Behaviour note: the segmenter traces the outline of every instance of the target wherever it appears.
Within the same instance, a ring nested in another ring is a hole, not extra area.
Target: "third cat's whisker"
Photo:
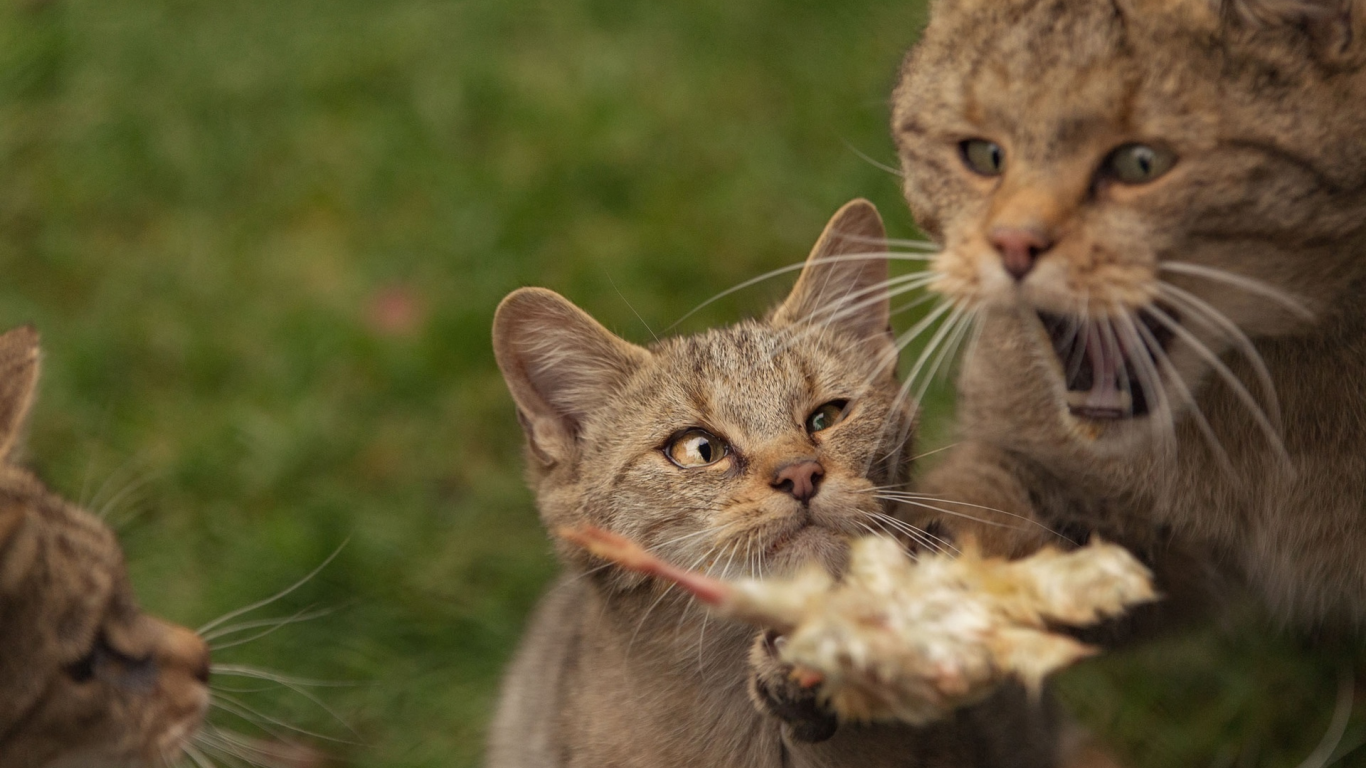
[[[278,733],[268,728],[267,724],[283,728],[313,738],[350,745],[358,745],[358,742],[350,741],[307,730],[265,714],[247,704],[236,697],[226,694],[220,693],[212,698],[212,706],[221,709],[242,719],[278,738],[284,738]]]
[[[302,578],[283,590],[265,599],[229,612],[199,627],[195,632],[202,637],[207,633],[226,622],[269,605],[289,595],[310,581],[339,556],[341,552],[349,542],[349,536],[318,566]]]
[[[931,534],[925,530],[887,514],[877,513],[870,515],[877,525],[884,526],[893,531],[899,531],[909,537],[928,548],[931,552],[940,553],[951,551],[956,554],[960,551],[951,543]]]
[[[223,665],[215,664],[212,668],[212,674],[259,679],[275,683],[306,699],[330,716],[346,729],[354,734],[355,730],[337,713],[317,696],[307,689],[311,687],[346,687],[352,683],[309,680],[285,675],[253,667],[241,665]],[[222,688],[214,688],[215,693],[222,694]]]
[[[186,756],[188,756],[193,763],[200,768],[217,768],[210,759],[194,746],[190,744],[184,744],[182,749]]]
[[[210,645],[210,649],[215,652],[256,641],[275,632],[284,627],[321,618],[336,612],[336,608],[314,609],[310,606],[301,610],[290,616],[244,622],[220,628],[200,637]],[[214,641],[232,634],[260,628],[266,628],[250,637],[215,646]]]

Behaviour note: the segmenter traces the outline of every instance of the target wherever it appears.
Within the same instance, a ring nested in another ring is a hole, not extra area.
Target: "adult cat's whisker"
[[[269,605],[291,594],[314,578],[333,561],[337,558],[350,541],[349,536],[318,566],[302,578],[283,590],[265,599],[229,612],[199,627],[195,632],[202,637],[207,633],[226,622]]]
[[[1160,365],[1171,375],[1169,379],[1188,409],[1192,419],[1214,456],[1222,471],[1230,478],[1235,478],[1236,474],[1231,459],[1199,406],[1198,402],[1178,370],[1174,366],[1158,340],[1143,323],[1135,323],[1135,329],[1142,337],[1146,345]]]
[[[947,302],[939,309],[944,310],[951,310],[951,314],[938,328],[923,350],[908,374],[898,394],[897,407],[901,404],[917,382],[917,378],[940,346],[961,320],[967,310],[964,305],[954,302]],[[924,386],[917,391],[915,402],[919,403],[923,394]],[[905,347],[899,346],[898,351]]]
[[[889,515],[878,513],[870,515],[875,524],[886,527],[893,531],[899,531],[925,546],[932,552],[941,553],[949,549],[958,554],[958,549],[950,543],[918,527]]]
[[[1152,428],[1154,444],[1168,447],[1174,452],[1177,444],[1171,405],[1165,389],[1161,383],[1161,375],[1157,369],[1155,361],[1150,355],[1141,354],[1134,357],[1136,377],[1144,398],[1144,402],[1148,404],[1150,416],[1148,420]],[[1138,323],[1131,314],[1118,313],[1114,316],[1119,319],[1118,331],[1125,344],[1135,350],[1144,350],[1148,348],[1136,330]]]
[[[1183,310],[1187,316],[1203,323],[1206,327],[1219,332],[1239,350],[1244,358],[1253,368],[1262,388],[1271,421],[1280,428],[1281,422],[1279,403],[1272,377],[1264,359],[1248,336],[1229,318],[1202,299],[1171,284],[1159,282],[1158,287],[1160,295]]]
[[[915,394],[916,403],[923,402],[926,393],[940,371],[945,361],[955,359],[960,349],[960,345],[968,330],[973,327],[976,314],[965,306],[959,309],[959,316],[949,322],[957,322],[957,327],[948,335],[946,343],[942,343],[939,353],[921,382]]]
[[[804,262],[786,265],[741,282],[716,294],[697,305],[660,332],[667,333],[709,305],[737,292],[782,275],[803,270],[808,265],[844,262],[879,260],[897,256],[900,254],[889,254],[881,250],[869,252],[813,257]]]
[[[1163,261],[1158,264],[1159,269],[1179,274],[1204,278],[1231,286],[1273,300],[1305,321],[1314,321],[1315,313],[1298,298],[1291,294],[1264,282],[1239,274],[1205,265],[1176,261]]]
[[[1280,425],[1272,423],[1257,401],[1233,372],[1210,350],[1191,333],[1158,306],[1152,304],[1146,311],[1192,348],[1224,381],[1237,397],[1246,407],[1258,426],[1265,434],[1272,450],[1284,464],[1289,465],[1290,459],[1282,441]]]

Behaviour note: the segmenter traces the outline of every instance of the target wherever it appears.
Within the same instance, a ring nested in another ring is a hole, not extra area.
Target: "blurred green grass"
[[[884,108],[900,56],[925,18],[920,1],[698,0],[685,4],[595,0],[243,0],[231,3],[140,0],[0,0],[0,325],[35,322],[44,335],[45,370],[28,459],[57,488],[104,514],[119,530],[141,598],[154,611],[192,626],[278,591],[348,542],[324,573],[262,614],[284,616],[318,605],[334,612],[218,654],[218,660],[347,684],[315,691],[350,727],[288,690],[231,693],[276,720],[341,741],[301,736],[353,766],[463,766],[477,764],[497,681],[528,611],[554,567],[520,474],[520,435],[486,341],[493,307],[511,289],[533,283],[562,291],[626,337],[642,341],[718,291],[803,257],[827,216],[849,197],[867,196],[879,204],[895,237],[915,234],[893,176],[858,155],[893,164]],[[1333,707],[1333,662],[1257,632],[1206,633],[1084,668],[1063,681],[1067,697],[1141,765],[1290,765],[1314,745]],[[760,311],[787,288],[782,278],[710,305],[680,326],[688,331]],[[925,445],[942,445],[950,398],[939,390],[930,399]],[[218,723],[252,730],[223,712]]]

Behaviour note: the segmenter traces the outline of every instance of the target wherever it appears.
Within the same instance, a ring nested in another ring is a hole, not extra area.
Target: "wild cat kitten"
[[[47,490],[34,476],[12,462],[11,455],[31,404],[39,369],[38,336],[30,327],[0,335],[0,768],[128,768],[164,766],[178,758],[201,724],[208,705],[209,658],[206,644],[190,630],[165,623],[140,612],[126,577],[122,553],[111,531],[99,520]]]
[[[728,575],[783,573],[811,560],[838,571],[846,556],[845,538],[890,527],[873,491],[903,481],[902,439],[912,426],[912,411],[898,394],[888,317],[885,258],[866,254],[885,238],[873,206],[856,200],[831,219],[790,296],[768,317],[640,348],[613,335],[561,296],[542,289],[519,289],[500,305],[494,324],[494,348],[527,436],[528,475],[547,527],[591,524],[625,535],[674,563]],[[749,687],[753,630],[709,619],[677,592],[594,560],[576,548],[560,545],[565,573],[542,601],[507,678],[491,734],[488,764],[494,768],[561,766],[1041,766],[1053,764],[1049,716],[1011,691],[936,728],[845,727],[823,744],[803,743],[754,703],[775,704]]]
[[[1205,565],[1232,571],[1254,587],[1279,617],[1293,622],[1362,624],[1366,611],[1366,284],[1366,3],[1352,0],[938,0],[922,40],[908,56],[894,99],[893,123],[911,209],[943,249],[933,262],[937,289],[981,324],[960,376],[962,445],[923,483],[928,491],[1036,518],[1063,532],[1098,530],[1187,570],[1167,577],[1166,592],[1175,599],[1199,590]],[[1036,547],[1035,532],[944,517],[934,523],[1008,552]]]

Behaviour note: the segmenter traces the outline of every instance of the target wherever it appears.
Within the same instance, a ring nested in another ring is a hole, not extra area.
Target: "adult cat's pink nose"
[[[822,465],[814,459],[801,459],[782,466],[776,471],[771,485],[776,489],[788,493],[801,502],[805,503],[815,496],[824,473]]]
[[[1028,227],[997,226],[990,231],[989,240],[1001,255],[1005,270],[1017,281],[1022,280],[1032,269],[1038,257],[1053,246],[1051,239],[1040,230]]]

